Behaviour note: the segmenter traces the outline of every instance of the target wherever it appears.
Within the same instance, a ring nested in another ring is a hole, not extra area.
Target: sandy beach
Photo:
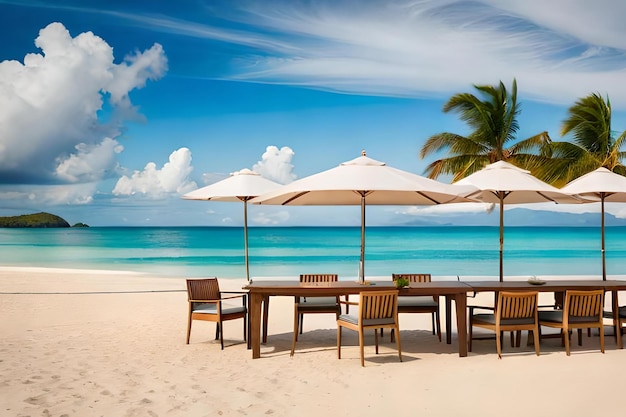
[[[502,361],[497,359],[494,340],[476,341],[468,358],[458,357],[455,335],[451,345],[440,343],[430,330],[430,315],[402,315],[400,319],[404,361],[399,363],[394,346],[385,337],[378,357],[374,352],[372,334],[366,341],[366,367],[361,369],[356,333],[345,332],[342,360],[337,360],[335,323],[333,315],[310,315],[305,317],[305,333],[300,337],[294,357],[290,357],[293,299],[276,296],[271,302],[268,345],[262,345],[262,359],[253,360],[243,341],[241,320],[225,323],[225,349],[221,352],[212,323],[194,322],[189,346],[185,344],[187,305],[184,278],[166,278],[134,273],[23,268],[0,268],[0,416],[295,416],[378,416],[388,414],[396,416],[456,416],[545,415],[594,416],[617,412],[621,407],[616,400],[622,392],[621,368],[626,364],[626,350],[618,350],[610,328],[606,327],[606,354],[600,354],[598,335],[583,338],[583,347],[573,343],[571,357],[567,357],[558,339],[543,339],[539,358],[523,339],[522,348],[511,348],[506,337]],[[223,290],[240,290],[243,280],[220,280]]]

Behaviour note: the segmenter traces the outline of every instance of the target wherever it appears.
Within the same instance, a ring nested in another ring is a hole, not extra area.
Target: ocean
[[[52,229],[0,229],[0,266],[122,270],[168,276],[195,277],[245,278],[243,228],[233,227],[91,227]],[[365,277],[389,276],[393,273],[430,273],[434,276],[449,277],[497,276],[499,259],[499,227],[466,227],[367,227],[366,232]],[[360,256],[360,227],[250,227],[249,232],[250,276],[255,277],[294,277],[302,273],[338,273],[341,279],[352,279],[357,276]],[[507,227],[504,236],[504,276],[577,275],[601,276],[601,236],[599,228],[584,227]],[[607,275],[626,275],[626,227],[608,227],[606,231]]]

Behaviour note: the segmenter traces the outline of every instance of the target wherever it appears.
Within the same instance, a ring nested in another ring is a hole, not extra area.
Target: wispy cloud
[[[354,94],[373,94],[397,96],[444,96],[466,89],[472,84],[492,84],[517,78],[524,97],[566,105],[579,97],[597,91],[611,96],[614,106],[626,108],[626,28],[621,20],[626,14],[626,4],[609,0],[594,1],[572,0],[505,2],[494,0],[465,1],[459,0],[324,1],[274,0],[254,2],[232,0],[228,2],[212,2],[196,13],[193,18],[154,10],[149,14],[122,10],[80,9],[85,12],[105,14],[144,29],[242,46],[232,58],[229,73],[206,73],[208,77],[265,83],[295,85]]]
[[[151,29],[245,46],[245,52],[234,58],[233,72],[214,76],[255,82],[297,85],[355,94],[374,94],[398,96],[423,96],[444,95],[464,89],[473,84],[494,83],[516,77],[525,95],[538,100],[563,104],[594,91],[611,94],[615,106],[626,107],[626,87],[622,81],[626,75],[626,30],[619,17],[626,15],[626,5],[609,1],[592,2],[559,0],[550,2],[535,0],[523,2],[430,0],[374,2],[343,1],[306,2],[292,1],[251,2],[233,2],[241,8],[211,9],[211,18],[218,17],[231,24],[217,27],[215,22],[200,17],[194,22],[182,19],[117,13],[119,17],[142,24]]]

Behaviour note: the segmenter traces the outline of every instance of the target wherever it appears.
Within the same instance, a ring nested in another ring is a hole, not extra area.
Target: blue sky
[[[613,130],[626,130],[626,4],[607,0],[497,1],[330,1],[131,1],[0,1],[0,140],[0,216],[45,211],[60,215],[71,223],[84,222],[93,226],[140,225],[241,225],[242,209],[237,203],[183,201],[180,195],[247,167],[283,183],[331,168],[366,151],[370,157],[421,175],[432,159],[420,160],[419,148],[431,134],[446,131],[465,134],[465,126],[453,115],[440,111],[446,100],[455,93],[472,92],[474,84],[518,83],[518,98],[522,105],[519,139],[547,130],[554,141],[559,139],[560,124],[574,100],[594,92],[609,96],[613,107]],[[358,207],[250,207],[251,225],[359,224]],[[443,216],[449,210],[475,212],[485,208],[473,205],[460,208],[424,208],[372,207],[368,214],[368,225],[403,224],[418,216]],[[550,207],[570,211],[596,211],[595,205]],[[626,210],[617,205],[608,210],[624,218]]]

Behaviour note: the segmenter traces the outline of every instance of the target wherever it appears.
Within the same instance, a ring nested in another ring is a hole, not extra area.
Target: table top
[[[537,285],[524,281],[436,281],[421,283],[411,283],[409,287],[400,290],[400,295],[450,295],[473,291],[478,292],[514,290],[549,292],[570,290],[598,289],[613,290],[617,291],[626,290],[626,280],[587,280],[546,280],[544,285]],[[242,288],[250,292],[266,295],[295,295],[299,296],[316,295],[358,294],[362,291],[371,291],[395,288],[392,281],[370,281],[365,284],[355,281],[344,281],[313,283],[300,283],[297,279],[292,280],[260,280],[250,283]]]
[[[368,281],[364,284],[356,281],[344,281],[313,283],[301,283],[295,280],[283,280],[277,281],[263,280],[255,281],[243,287],[252,293],[256,293],[276,295],[325,295],[348,294],[357,294],[363,291],[369,291],[395,289],[395,286],[391,280],[383,281]],[[416,293],[420,295],[454,294],[471,290],[467,283],[456,281],[435,281],[423,283],[411,283],[410,286],[401,290],[401,294],[412,295]]]

